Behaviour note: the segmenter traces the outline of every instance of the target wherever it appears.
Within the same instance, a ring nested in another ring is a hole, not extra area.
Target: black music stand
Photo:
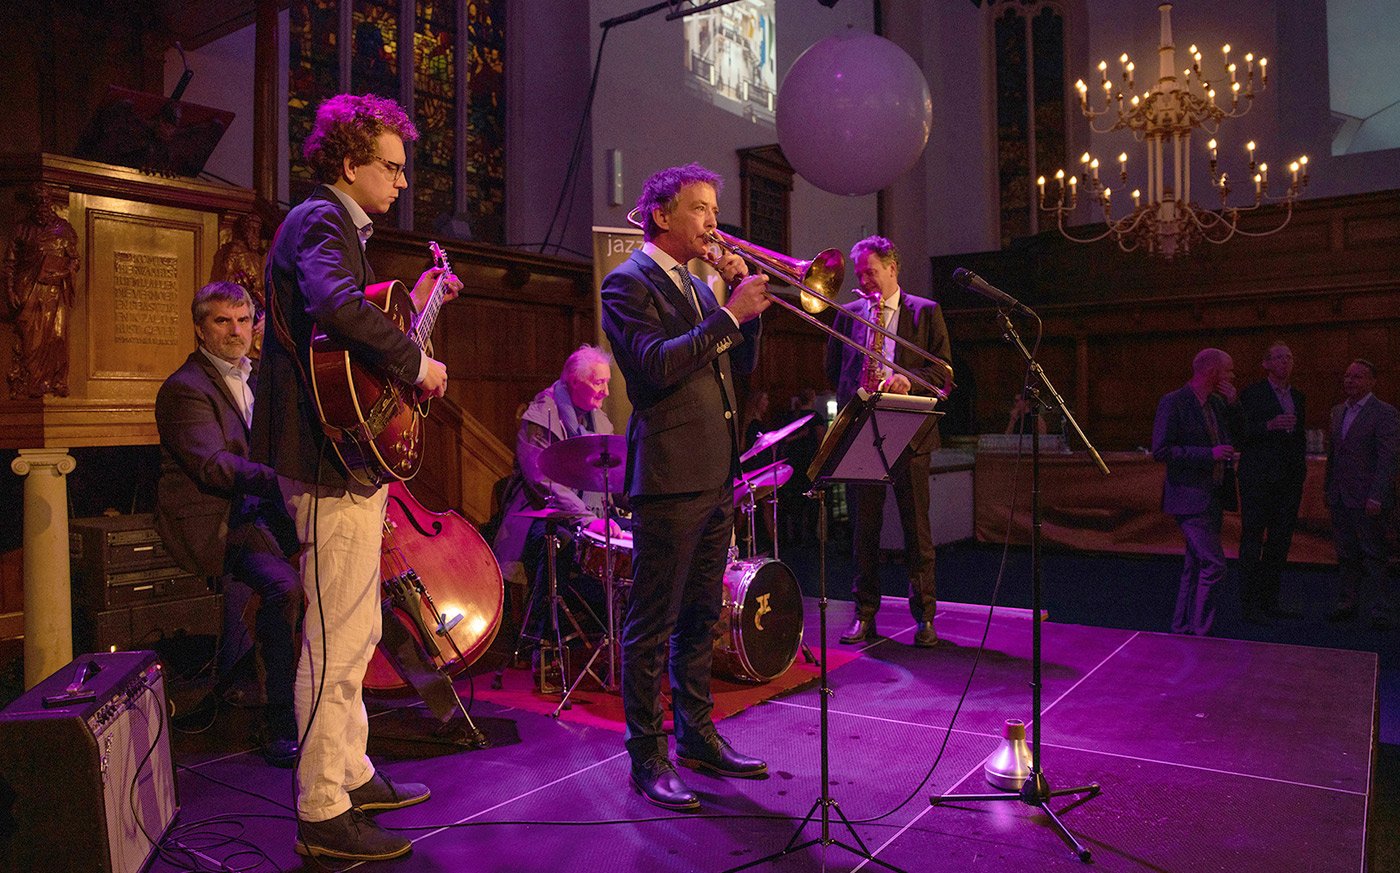
[[[880,867],[903,873],[903,870],[873,856],[830,793],[829,752],[829,698],[833,695],[828,682],[826,561],[827,529],[825,494],[828,484],[839,482],[890,483],[890,471],[911,447],[923,443],[935,423],[935,398],[906,395],[869,394],[862,389],[839,413],[807,472],[813,485],[807,496],[818,500],[820,692],[820,770],[821,792],[784,849],[730,869],[725,873],[751,868],[814,845],[837,846]],[[831,813],[833,809],[855,842],[854,846],[831,836]],[[798,842],[808,823],[820,812],[821,836]]]
[[[1032,521],[1031,551],[1032,563],[1032,672],[1031,764],[1029,775],[1017,793],[930,796],[930,805],[955,802],[994,802],[1019,801],[1042,812],[1054,831],[1082,862],[1091,862],[1091,854],[1066,827],[1048,805],[1050,798],[1083,794],[1085,801],[1099,794],[1101,789],[1098,783],[1064,789],[1051,789],[1045,777],[1041,759],[1042,681],[1041,611],[1042,605],[1041,525],[1039,501],[1040,457],[1038,419],[1041,409],[1041,390],[1046,392],[1066,423],[1082,441],[1101,472],[1107,476],[1109,470],[1030,351],[1026,348],[1005,310],[1000,309],[998,319],[1005,341],[1014,345],[1026,362],[1029,374],[1035,376],[1036,384],[1028,385],[1026,392],[1030,402],[1028,420],[1032,449],[1032,480],[1031,499]]]

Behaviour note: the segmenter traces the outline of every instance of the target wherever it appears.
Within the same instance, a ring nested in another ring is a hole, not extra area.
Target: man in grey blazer
[[[1227,489],[1234,490],[1226,467],[1239,457],[1232,443],[1234,412],[1229,408],[1235,401],[1233,358],[1220,349],[1206,348],[1193,358],[1192,377],[1184,386],[1160,398],[1153,427],[1152,454],[1156,460],[1167,464],[1162,496],[1162,510],[1175,517],[1185,540],[1185,559],[1171,626],[1172,633],[1206,636],[1212,627],[1215,611],[1214,588],[1224,577],[1226,565],[1221,540],[1222,517]]]
[[[252,411],[251,365],[247,356],[252,338],[253,308],[248,290],[231,282],[214,282],[196,291],[191,308],[198,347],[158,390],[155,412],[162,457],[155,522],[168,552],[185,571],[211,578],[232,577],[262,598],[255,619],[256,644],[265,668],[266,704],[264,714],[268,736],[263,752],[269,763],[291,767],[298,752],[293,696],[296,661],[294,630],[302,600],[299,575],[287,558],[298,550],[297,536],[283,507],[275,470],[249,459],[249,433]],[[242,622],[225,621],[226,629]]]
[[[1326,467],[1325,496],[1330,511],[1341,582],[1340,600],[1328,619],[1338,622],[1357,618],[1363,598],[1362,580],[1371,593],[1369,620],[1376,629],[1394,628],[1397,617],[1397,599],[1394,582],[1388,578],[1386,529],[1393,507],[1397,447],[1400,443],[1400,417],[1395,406],[1380,400],[1373,393],[1376,381],[1375,366],[1367,360],[1353,359],[1343,375],[1343,390],[1347,400],[1331,409],[1330,448]]]
[[[766,774],[766,762],[737,753],[715,730],[710,682],[714,628],[721,614],[724,570],[733,526],[733,479],[739,471],[739,434],[733,375],[750,373],[756,363],[761,313],[769,304],[766,275],[749,276],[742,260],[732,254],[720,259],[717,267],[732,291],[722,307],[708,286],[688,272],[689,261],[709,255],[710,233],[717,227],[719,176],[697,164],[660,170],[645,183],[638,201],[646,242],[605,278],[601,291],[602,321],[634,409],[627,426],[625,486],[633,511],[633,586],[621,633],[623,650],[622,693],[632,784],[652,804],[679,811],[699,808],[699,798],[680,779],[670,761],[659,700],[667,641],[678,761],[684,765],[738,778]]]

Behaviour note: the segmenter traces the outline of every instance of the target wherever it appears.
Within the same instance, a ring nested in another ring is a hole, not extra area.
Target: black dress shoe
[[[852,622],[846,632],[839,640],[840,644],[852,645],[870,639],[874,639],[877,635],[874,617],[865,620],[857,617]]]
[[[1330,622],[1340,622],[1354,620],[1358,614],[1358,607],[1354,604],[1350,605],[1339,605],[1328,615],[1327,620]]]
[[[387,860],[409,854],[413,845],[407,838],[383,829],[359,809],[353,807],[340,815],[321,822],[300,822],[295,849],[299,854],[310,856],[323,856],[346,860],[361,861]]]
[[[352,806],[369,812],[402,808],[426,801],[430,796],[430,791],[426,785],[408,782],[398,783],[392,782],[381,771],[376,771],[369,781],[348,793]]]
[[[670,760],[660,755],[655,755],[640,763],[634,762],[631,767],[630,778],[635,789],[650,803],[668,810],[687,811],[698,809],[701,805],[698,796],[683,784]]]
[[[915,647],[924,648],[933,648],[939,646],[940,642],[935,629],[933,621],[924,621],[918,623],[918,629],[915,634],[912,643]]]
[[[764,761],[737,753],[722,737],[716,735],[707,742],[695,748],[677,749],[677,759],[680,764],[695,770],[708,770],[720,776],[742,778],[755,778],[767,774],[767,765]]]

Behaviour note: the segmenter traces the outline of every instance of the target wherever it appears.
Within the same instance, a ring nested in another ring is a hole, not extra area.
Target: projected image
[[[1352,154],[1400,147],[1400,79],[1394,64],[1395,47],[1400,44],[1400,5],[1391,0],[1327,0],[1329,89],[1333,122],[1332,155]]]
[[[726,110],[755,121],[773,123],[777,84],[775,54],[774,13],[775,0],[739,0],[724,6],[685,18],[686,63],[688,87],[693,94]]]

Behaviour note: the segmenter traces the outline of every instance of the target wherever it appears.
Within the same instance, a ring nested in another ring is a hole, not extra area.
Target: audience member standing
[[[1231,440],[1230,407],[1235,401],[1233,358],[1220,349],[1206,348],[1194,356],[1192,377],[1184,386],[1161,397],[1154,421],[1152,449],[1154,459],[1167,464],[1162,497],[1163,511],[1174,516],[1185,540],[1185,558],[1171,629],[1173,633],[1207,636],[1214,621],[1215,603],[1211,592],[1226,572],[1221,536],[1227,466],[1238,457]]]
[[[1373,392],[1376,380],[1375,366],[1367,360],[1353,359],[1343,375],[1344,402],[1331,410],[1330,447],[1326,469],[1325,494],[1331,516],[1341,583],[1340,600],[1328,619],[1338,622],[1358,617],[1364,593],[1361,584],[1364,579],[1372,597],[1369,613],[1371,626],[1387,630],[1396,624],[1397,593],[1387,574],[1387,522],[1394,504],[1393,478],[1396,471],[1397,445],[1400,441],[1400,415],[1395,407],[1378,399]]]
[[[1294,361],[1290,348],[1282,342],[1273,342],[1261,363],[1267,377],[1244,388],[1239,396],[1243,425],[1240,441],[1239,471],[1241,526],[1239,565],[1243,614],[1247,622],[1259,624],[1281,618],[1300,618],[1302,614],[1279,608],[1280,577],[1287,558],[1298,515],[1306,472],[1305,396],[1290,384]]]

